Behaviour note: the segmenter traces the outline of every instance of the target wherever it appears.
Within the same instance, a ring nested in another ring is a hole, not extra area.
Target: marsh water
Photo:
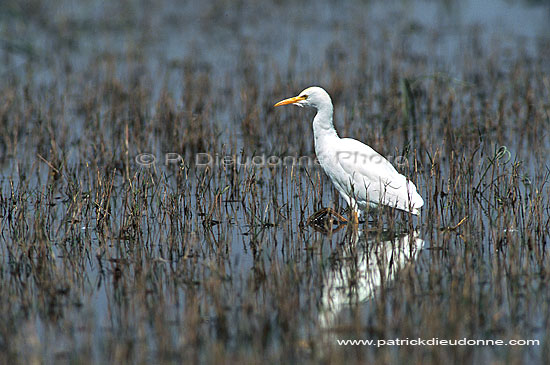
[[[0,3],[0,222],[2,231],[0,249],[0,361],[28,363],[89,362],[389,362],[541,362],[548,357],[550,316],[546,247],[550,234],[549,151],[550,139],[550,5],[542,1],[351,1],[341,5],[328,1],[201,1],[7,1]],[[346,206],[315,161],[311,123],[314,111],[297,108],[273,108],[274,103],[312,85],[324,86],[333,98],[337,131],[371,145],[414,181],[426,204],[419,218],[384,209],[366,214],[358,232],[319,219],[313,226],[310,217],[327,206],[347,217]],[[340,339],[390,340],[400,338],[539,340],[536,346],[338,346]]]

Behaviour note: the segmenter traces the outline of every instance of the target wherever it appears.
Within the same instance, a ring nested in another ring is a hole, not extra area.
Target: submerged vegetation
[[[382,9],[378,2],[353,2],[338,10],[329,1],[314,10],[314,23],[291,3],[249,5],[219,1],[180,5],[174,1],[127,1],[115,4],[92,1],[70,6],[68,1],[5,1],[0,6],[0,171],[0,363],[74,362],[266,362],[417,362],[428,363],[486,361],[516,363],[547,358],[550,347],[550,295],[547,286],[550,264],[545,248],[550,238],[550,135],[550,69],[547,61],[550,38],[539,35],[505,36],[476,24],[456,29],[406,16],[406,4]],[[361,235],[339,228],[347,214],[335,190],[316,164],[197,163],[197,156],[230,156],[243,161],[256,155],[313,160],[312,114],[292,109],[273,111],[273,103],[316,82],[333,95],[338,133],[363,140],[385,156],[400,157],[397,167],[414,181],[426,204],[419,219],[389,210],[374,211],[361,225]],[[537,339],[539,346],[338,346],[337,339]]]

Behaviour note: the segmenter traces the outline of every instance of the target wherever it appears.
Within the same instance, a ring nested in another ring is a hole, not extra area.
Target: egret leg
[[[357,211],[356,210],[352,210],[351,213],[351,218],[350,220],[353,225],[358,226],[359,222],[359,215]]]
[[[350,217],[348,221],[348,230],[347,228],[348,233],[353,235],[354,238],[357,234],[359,229],[359,214],[357,210],[353,209],[351,209],[350,213]]]

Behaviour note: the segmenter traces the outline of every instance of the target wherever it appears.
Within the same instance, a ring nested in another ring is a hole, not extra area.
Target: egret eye
[[[303,97],[305,99],[309,98],[308,97],[308,95],[306,94],[300,96]]]

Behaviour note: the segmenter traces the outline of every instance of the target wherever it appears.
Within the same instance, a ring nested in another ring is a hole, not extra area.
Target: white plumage
[[[319,87],[309,87],[301,92],[298,96],[283,100],[274,106],[293,104],[301,107],[308,106],[315,108],[317,112],[313,121],[313,127],[315,142],[315,151],[320,164],[335,186],[351,208],[358,214],[369,206],[374,207],[381,204],[417,215],[424,204],[423,199],[418,193],[414,184],[404,176],[397,172],[390,162],[369,146],[351,138],[339,138],[333,124],[333,105],[329,94],[323,89]]]

